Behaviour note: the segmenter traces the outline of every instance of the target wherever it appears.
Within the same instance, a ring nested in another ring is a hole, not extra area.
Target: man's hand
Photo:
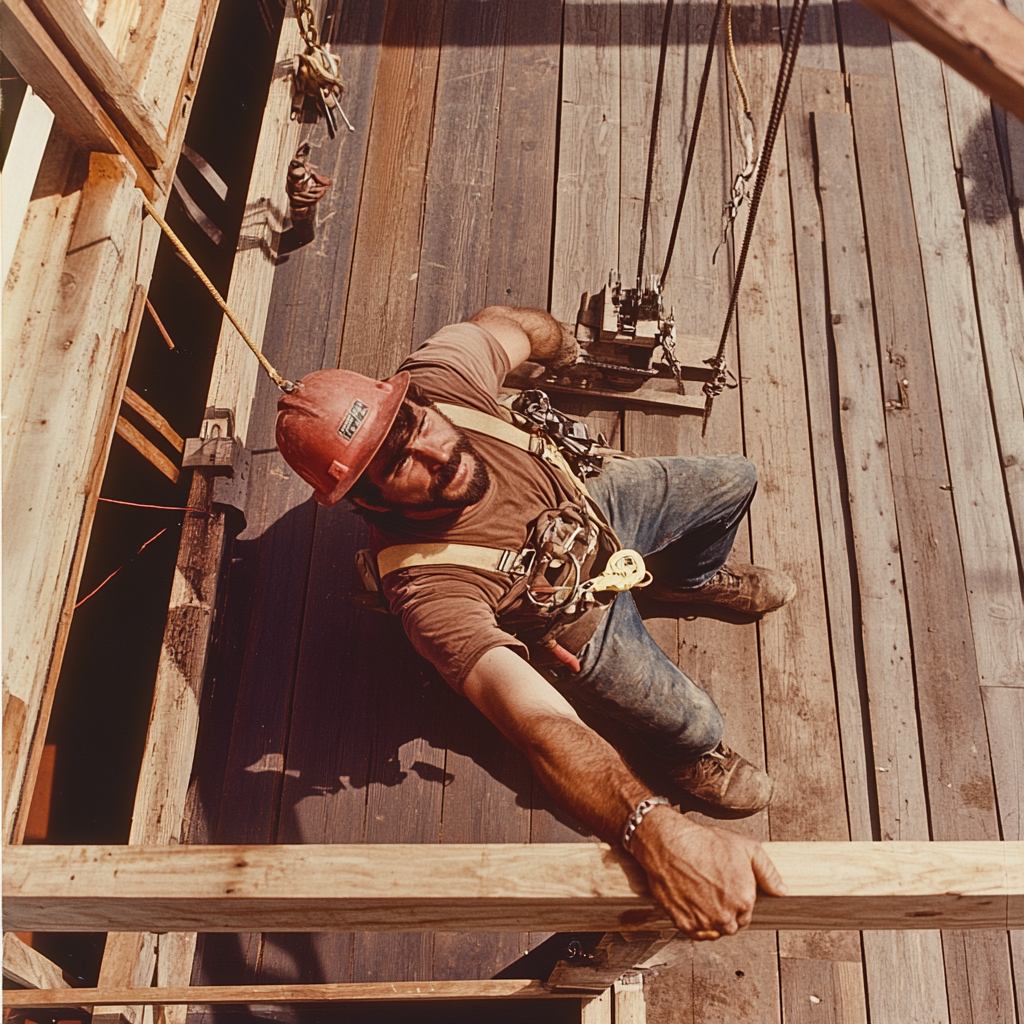
[[[694,939],[714,939],[733,934],[750,923],[758,888],[770,895],[785,896],[787,892],[778,872],[759,843],[731,831],[699,825],[668,807],[649,813],[638,829],[631,844],[633,854],[646,871],[653,895],[669,913],[677,927]]]
[[[524,660],[506,646],[487,651],[466,677],[465,694],[526,755],[542,783],[562,805],[612,845],[618,845],[628,816],[652,792],[630,770],[616,750],[580,720],[572,706]],[[710,939],[733,934],[750,921],[758,886],[771,896],[787,894],[775,868],[759,844],[734,832],[698,825],[667,806],[657,806],[644,817],[631,842],[631,851],[646,871],[653,896],[664,906],[677,926],[693,938]]]

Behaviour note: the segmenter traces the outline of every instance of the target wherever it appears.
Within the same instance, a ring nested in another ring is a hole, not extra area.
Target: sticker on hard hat
[[[355,400],[338,429],[338,434],[346,440],[351,441],[365,419],[369,411],[369,407],[361,401]]]

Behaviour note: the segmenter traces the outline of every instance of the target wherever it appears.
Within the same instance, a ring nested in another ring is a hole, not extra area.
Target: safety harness
[[[550,435],[525,431],[512,423],[482,411],[440,402],[435,407],[458,428],[483,434],[533,455],[550,472],[571,485],[577,499],[540,514],[524,547],[518,550],[454,543],[413,543],[386,547],[376,557],[380,578],[404,568],[449,565],[506,574],[512,586],[495,611],[500,622],[508,629],[519,618],[525,626],[529,619],[543,624],[542,635],[533,641],[550,652],[557,661],[579,670],[575,655],[561,645],[562,639],[579,649],[589,638],[614,594],[646,586],[652,579],[639,552],[624,548],[601,510]],[[609,551],[603,570],[592,576],[586,575],[586,566],[595,564],[599,546]]]

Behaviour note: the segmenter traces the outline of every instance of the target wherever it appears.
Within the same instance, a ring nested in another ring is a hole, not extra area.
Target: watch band
[[[632,840],[644,816],[659,805],[669,805],[670,801],[662,796],[653,796],[641,801],[627,819],[623,832],[621,843],[624,849],[629,853]]]

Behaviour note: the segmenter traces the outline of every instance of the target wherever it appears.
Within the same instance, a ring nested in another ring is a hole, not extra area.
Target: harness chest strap
[[[571,482],[598,520],[614,539],[618,549],[609,559],[607,569],[585,585],[591,593],[608,590],[622,591],[647,585],[651,578],[639,554],[622,547],[599,507],[592,500],[584,484],[573,472],[557,447],[541,436],[528,433],[497,417],[477,410],[439,402],[436,407],[457,427],[482,433],[537,456],[560,470]],[[455,543],[422,543],[390,546],[376,556],[380,578],[400,569],[431,565],[455,565],[482,570],[509,573],[520,567],[522,553],[518,551]]]

